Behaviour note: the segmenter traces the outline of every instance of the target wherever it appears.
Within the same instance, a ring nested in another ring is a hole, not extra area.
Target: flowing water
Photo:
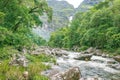
[[[105,80],[120,80],[120,69],[116,69],[112,68],[109,66],[107,66],[111,64],[110,62],[110,64],[106,62],[113,61],[114,61],[114,64],[111,65],[116,65],[120,67],[120,64],[112,59],[113,58],[104,58],[100,56],[92,56],[91,61],[77,60],[73,59],[76,57],[81,53],[73,52],[65,52],[69,55],[65,56],[65,55],[61,57],[56,57],[57,61],[57,64],[59,65],[52,65],[52,69],[50,70],[45,71],[44,74],[48,75],[53,73],[53,75],[55,71],[56,73],[59,72],[66,71],[64,70],[68,69],[72,67],[75,67],[76,66],[80,68],[81,76],[84,78],[99,77],[104,79]]]

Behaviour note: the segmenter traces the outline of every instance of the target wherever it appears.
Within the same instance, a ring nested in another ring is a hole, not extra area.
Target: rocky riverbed
[[[120,63],[107,55],[99,53],[101,52],[97,50],[95,54],[95,51],[91,51],[89,50],[91,49],[87,50],[83,52],[76,52],[61,50],[57,51],[60,53],[58,54],[56,49],[56,55],[53,56],[55,56],[57,61],[56,64],[50,63],[45,63],[46,65],[50,65],[53,67],[49,70],[45,71],[40,74],[42,74],[49,77],[52,80],[52,77],[57,74],[58,75],[60,76],[61,74],[62,73],[66,71],[70,71],[70,72],[72,73],[71,74],[69,74],[69,76],[72,76],[72,74],[73,73],[75,72],[71,72],[71,68],[78,67],[80,71],[80,80],[120,80]],[[53,79],[56,80],[70,80],[68,79]],[[73,80],[75,79],[70,79]]]
[[[47,62],[46,63],[44,62],[45,65],[50,65],[51,67],[51,69],[44,71],[40,74],[47,76],[50,80],[120,80],[120,61],[119,63],[120,58],[119,56],[111,57],[103,52],[99,50],[94,48],[90,48],[87,50],[82,52],[78,52],[68,51],[57,48],[41,47],[39,47],[34,49],[30,51],[23,50],[24,54],[27,53],[32,54],[30,55],[35,55],[44,54],[52,56],[56,59],[56,61],[55,63]],[[17,56],[13,56],[13,58],[10,64],[14,65],[18,64],[23,66],[26,67],[28,63],[28,62],[24,55],[19,55]]]

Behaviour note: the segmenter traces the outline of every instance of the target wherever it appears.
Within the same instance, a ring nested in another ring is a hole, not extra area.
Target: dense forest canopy
[[[49,42],[49,45],[53,47],[67,48],[72,49],[74,47],[79,47],[79,50],[83,50],[88,48],[89,47],[95,47],[101,49],[107,50],[113,52],[119,53],[120,55],[120,24],[120,0],[107,0],[103,2],[101,2],[97,5],[94,6],[91,10],[84,12],[79,12],[75,15],[73,20],[69,27],[65,27],[63,28],[53,33],[52,32],[51,38]]]
[[[32,33],[32,27],[35,25],[41,25],[42,23],[39,17],[45,13],[46,13],[48,17],[48,21],[52,20],[52,8],[48,6],[47,2],[44,0],[11,0],[0,0],[0,48],[1,50],[0,55],[0,59],[4,59],[9,57],[9,54],[13,54],[12,49],[16,49],[16,50],[20,51],[24,48],[28,48],[32,46],[34,44],[38,45],[42,45],[45,44],[46,41],[44,40],[40,37]],[[9,51],[10,50],[12,51]],[[10,52],[12,53],[9,53]]]
[[[18,47],[22,46],[21,47],[26,45],[27,46],[31,43],[36,41],[31,39],[35,39],[30,37],[34,37],[32,33],[31,32],[32,27],[35,25],[41,25],[42,23],[40,19],[39,20],[39,16],[43,15],[45,12],[48,16],[48,20],[49,22],[52,18],[52,8],[48,7],[47,2],[44,0],[11,0],[13,1],[7,0],[0,0],[0,34],[1,32],[0,37],[1,35],[0,42],[0,47],[2,46],[9,45]],[[39,37],[38,41],[40,39]]]
[[[40,25],[42,25],[42,23],[39,17],[44,14],[47,14],[48,18],[48,22],[50,22],[52,19],[52,8],[48,6],[46,0],[0,0],[0,80],[38,80],[48,80],[47,78],[38,74],[41,71],[49,68],[51,66],[47,66],[41,63],[43,61],[50,61],[52,57],[44,55],[34,56],[33,56],[27,53],[27,50],[25,53],[27,54],[24,54],[23,48],[30,51],[32,46],[35,45],[45,45],[46,41],[36,35],[32,33],[32,27]],[[28,79],[26,79],[25,75],[24,77],[22,73],[26,71],[27,73],[30,72],[28,77],[27,75],[27,78]],[[26,66],[19,64],[19,62],[22,58],[21,64],[23,60],[24,62],[24,63]],[[29,61],[29,66],[27,66],[26,61],[26,60]],[[11,63],[14,62],[15,60],[15,63]],[[13,57],[14,55],[14,59]],[[43,59],[44,58],[46,59]]]

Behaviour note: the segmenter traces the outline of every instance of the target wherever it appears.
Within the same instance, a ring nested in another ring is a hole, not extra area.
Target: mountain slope
[[[73,5],[70,4],[66,1],[51,0],[49,0],[47,1],[49,6],[53,9],[53,19],[51,23],[48,23],[47,20],[47,16],[45,15],[39,18],[41,19],[43,23],[42,28],[34,28],[33,31],[35,33],[42,37],[46,40],[49,40],[50,36],[50,33],[59,29],[68,25],[70,16],[73,16],[74,12],[74,8]]]
[[[73,5],[70,4],[66,1],[50,0],[48,0],[48,5],[53,8],[53,15],[52,28],[53,26],[55,30],[56,29],[66,26],[67,26],[67,25],[69,21],[69,17],[73,15],[74,13],[74,9]]]
[[[78,7],[77,9],[76,7],[76,12],[80,12],[78,11],[82,12],[86,11],[93,7],[95,5],[105,0],[84,0]]]
[[[74,6],[70,4],[66,1],[51,0],[47,0],[48,4],[53,10],[53,19],[51,23],[48,23],[47,20],[47,16],[43,16],[40,18],[43,22],[42,28],[38,28],[34,29],[34,32],[38,34],[45,39],[48,40],[50,37],[51,32],[55,31],[59,29],[68,25],[69,23],[70,18],[71,20],[71,16],[74,16],[77,12],[81,11],[81,12],[89,10],[90,8],[102,1],[105,1],[103,0],[85,0],[80,4],[78,8],[74,9],[76,8],[72,7]]]

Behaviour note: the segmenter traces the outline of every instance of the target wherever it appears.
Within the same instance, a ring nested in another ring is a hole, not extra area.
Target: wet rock
[[[89,52],[85,51],[83,52],[80,53],[82,54],[91,54]]]
[[[113,59],[101,57],[102,56],[92,56],[91,60],[95,62],[103,63],[107,64],[111,63],[110,64],[116,61],[113,60]]]
[[[118,64],[118,62],[112,59],[113,60],[109,60],[108,59],[107,64]]]
[[[92,47],[91,47],[87,49],[86,52],[91,53],[93,53],[96,49]]]
[[[120,70],[120,64],[108,64],[110,65],[106,65],[117,70]]]
[[[50,77],[54,75],[55,75],[60,72],[59,70],[55,69],[51,70],[51,71],[48,76]]]
[[[94,54],[98,56],[102,56],[103,52],[100,50],[96,49],[94,52]]]
[[[91,60],[92,54],[82,54],[77,57],[73,59],[80,60],[87,60],[85,61]]]
[[[80,78],[82,79],[78,79],[81,80],[105,80],[101,78]]]
[[[69,57],[64,55],[61,57],[65,60],[69,59]]]
[[[60,57],[64,55],[68,55],[68,53],[64,50],[56,49],[52,49],[52,52],[51,53],[56,56]]]
[[[53,80],[79,80],[80,78],[81,73],[80,72],[78,67],[74,67],[64,72],[59,73],[54,75],[49,79]]]
[[[120,55],[118,56],[113,57],[116,61],[120,62]]]
[[[30,53],[34,55],[38,55],[46,52],[44,51],[46,50],[39,48],[34,50]]]
[[[105,53],[104,52],[101,56],[105,58],[109,58],[111,57],[107,54]]]

